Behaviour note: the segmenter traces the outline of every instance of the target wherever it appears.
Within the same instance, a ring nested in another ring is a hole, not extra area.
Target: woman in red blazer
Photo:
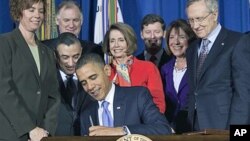
[[[122,86],[143,86],[147,87],[150,91],[153,98],[154,103],[156,104],[162,114],[165,112],[166,105],[165,102],[162,82],[160,74],[156,66],[152,62],[138,60],[133,54],[137,48],[137,42],[136,35],[133,29],[129,25],[122,23],[118,23],[111,25],[104,38],[103,45],[103,49],[104,53],[108,54],[111,59],[106,63],[110,63],[112,68],[111,73],[110,79],[116,84]]]

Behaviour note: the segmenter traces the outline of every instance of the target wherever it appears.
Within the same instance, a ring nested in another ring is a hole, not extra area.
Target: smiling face
[[[128,46],[123,34],[118,30],[111,30],[110,33],[109,46],[110,44],[110,51],[113,57],[116,58],[122,58],[127,57],[127,52]]]
[[[57,56],[58,64],[60,68],[65,74],[70,75],[75,73],[75,71],[76,63],[81,55],[82,51],[81,45],[79,43],[75,43],[68,46],[66,44],[62,44],[58,45],[57,49],[57,53],[58,57]]]
[[[183,57],[185,54],[186,50],[188,46],[188,38],[186,34],[183,30],[184,29],[179,28],[177,32],[176,28],[173,28],[170,33],[169,38],[168,44],[171,51],[174,56],[179,57]]]
[[[82,21],[83,20],[82,17],[81,13],[77,6],[71,6],[73,7],[66,8],[62,8],[57,16],[56,21],[57,26],[58,24],[59,31],[60,33],[69,32],[74,34],[78,37],[79,34],[81,29]]]
[[[144,26],[144,27],[142,31],[141,32],[141,37],[144,41],[147,52],[149,52],[151,54],[155,54],[160,50],[162,46],[162,42],[163,38],[165,35],[164,30],[162,28],[162,24],[160,22],[156,22],[151,24],[145,25]]]
[[[90,62],[88,63],[76,70],[77,75],[80,82],[85,91],[92,97],[97,100],[100,101],[104,99],[110,90],[111,88],[112,83],[111,82],[109,79],[109,77],[111,70],[110,66],[107,65],[103,67],[102,66],[95,63]]]
[[[44,19],[44,7],[42,2],[38,2],[40,3],[34,3],[31,7],[27,9],[22,11],[22,15],[20,19],[20,23],[19,26],[20,26],[26,30],[32,32],[36,31],[41,25]]]
[[[218,16],[218,11],[211,12],[207,7],[204,1],[197,1],[199,2],[195,2],[188,7],[187,10],[187,16],[189,21],[193,21],[194,22],[190,22],[191,27],[196,34],[199,38],[206,38],[209,34],[210,33],[216,28],[218,21],[217,22]]]

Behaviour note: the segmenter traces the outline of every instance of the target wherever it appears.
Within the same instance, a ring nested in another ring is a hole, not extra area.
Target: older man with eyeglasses
[[[186,54],[187,60],[188,72],[190,91],[188,111],[189,111],[189,118],[192,122],[192,127],[191,131],[203,130],[208,128],[221,129],[229,129],[230,124],[249,124],[249,112],[250,114],[249,103],[244,97],[249,97],[250,82],[246,79],[250,74],[250,61],[245,59],[250,55],[249,52],[250,47],[246,48],[240,47],[236,45],[242,34],[234,31],[229,30],[221,26],[221,25],[218,21],[218,0],[188,0],[186,10],[188,21],[194,31],[199,38],[198,40],[194,41],[188,49]]]

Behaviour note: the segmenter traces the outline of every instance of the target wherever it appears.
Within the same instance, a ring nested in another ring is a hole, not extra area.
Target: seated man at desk
[[[152,98],[148,89],[144,87],[140,86],[128,87],[121,87],[114,84],[109,80],[109,76],[111,72],[111,69],[109,65],[105,65],[103,59],[97,55],[93,54],[86,54],[79,59],[77,63],[76,69],[76,73],[81,84],[85,91],[95,100],[85,107],[80,116],[81,122],[81,135],[98,136],[120,136],[130,134],[158,135],[167,134],[171,134],[172,132],[168,122],[163,114],[161,114],[156,106],[153,102]]]

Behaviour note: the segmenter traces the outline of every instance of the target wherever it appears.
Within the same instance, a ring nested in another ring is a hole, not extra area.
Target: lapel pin
[[[122,108],[121,107],[117,107],[118,110]]]
[[[221,43],[222,46],[224,46],[224,43]]]

